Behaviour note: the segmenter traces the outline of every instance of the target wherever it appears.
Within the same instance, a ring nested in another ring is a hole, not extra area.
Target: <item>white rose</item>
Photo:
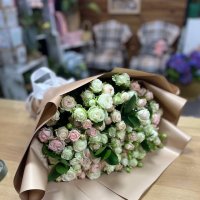
[[[112,85],[107,83],[103,85],[103,91],[102,92],[106,94],[110,94],[112,97],[114,94],[114,89]]]
[[[116,125],[117,130],[125,130],[126,129],[126,125],[124,121],[120,121],[122,122],[117,122]]]
[[[74,168],[70,168],[67,173],[62,175],[62,180],[65,181],[71,181],[75,179],[76,179],[76,174],[75,170],[72,169]]]
[[[103,88],[103,84],[101,80],[100,79],[96,79],[92,81],[90,85],[90,89],[95,93],[97,93],[101,92]]]
[[[113,103],[112,96],[109,94],[101,94],[98,98],[97,102],[99,106],[103,107],[101,108],[108,110],[106,109],[111,109],[113,105]]]
[[[101,171],[99,170],[100,171],[91,172],[87,173],[87,177],[91,180],[93,180],[99,178],[101,175]]]
[[[137,112],[137,116],[138,118],[142,124],[148,124],[150,120],[150,112],[146,109],[141,109],[141,110]]]
[[[86,149],[87,145],[87,141],[85,140],[78,140],[73,143],[73,147],[74,151],[79,152],[80,152]]]
[[[111,118],[114,123],[122,121],[121,120],[121,115],[120,111],[116,110],[114,110],[111,114]]]
[[[61,127],[55,130],[56,135],[60,140],[64,140],[68,138],[69,132],[67,128],[63,126],[64,127]]]

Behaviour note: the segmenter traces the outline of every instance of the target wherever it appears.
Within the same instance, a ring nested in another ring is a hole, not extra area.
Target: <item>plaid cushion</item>
[[[106,50],[110,49],[117,50],[121,49],[122,45],[128,41],[132,35],[132,34],[129,27],[127,25],[123,24],[120,23],[114,20],[109,20],[111,21],[104,22],[94,26],[93,30],[94,30],[95,39],[97,47],[100,50]]]
[[[147,45],[151,44],[161,39],[165,40],[168,44],[168,45],[172,45],[175,41],[180,33],[180,28],[177,26],[173,24],[167,22],[161,21],[152,21],[154,22],[149,22],[144,24],[139,30],[137,34],[139,38],[141,44],[146,46]]]
[[[104,22],[94,26],[94,32],[96,44],[96,48],[95,51],[91,52],[87,55],[87,60],[89,67],[99,69],[105,70],[109,70],[115,67],[122,67],[124,63],[123,52],[124,47],[123,44],[127,42],[130,38],[132,34],[129,27],[114,20],[109,20],[111,21]]]

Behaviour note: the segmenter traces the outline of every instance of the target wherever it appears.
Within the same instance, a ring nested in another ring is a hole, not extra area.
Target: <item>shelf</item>
[[[20,74],[22,74],[38,66],[39,65],[45,64],[46,62],[46,58],[47,57],[44,56],[40,57],[36,59],[29,61],[28,63],[21,66],[17,69],[17,72]]]
[[[70,49],[83,47],[88,45],[92,44],[92,41],[87,42],[83,42],[83,41],[79,43],[74,45],[65,44],[61,45],[61,49],[64,50],[69,50]]]
[[[46,39],[46,35],[44,34],[41,34],[37,35],[36,39],[39,40],[41,40]]]

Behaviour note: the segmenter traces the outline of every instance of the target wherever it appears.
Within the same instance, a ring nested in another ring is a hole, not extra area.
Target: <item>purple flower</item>
[[[177,54],[172,55],[170,59],[168,60],[167,64],[168,68],[174,69],[176,71],[181,74],[184,73],[186,73],[190,72],[190,65],[186,56],[182,54],[177,53]]]
[[[45,143],[49,142],[47,141],[53,137],[53,131],[49,128],[44,127],[40,129],[38,133],[38,137],[41,142]]]
[[[190,63],[191,67],[197,70],[199,70],[200,68],[200,52],[198,51],[194,51],[190,56]]]
[[[191,73],[190,72],[188,73],[182,74],[180,77],[180,83],[184,84],[188,84],[192,82],[192,78],[193,78]]]

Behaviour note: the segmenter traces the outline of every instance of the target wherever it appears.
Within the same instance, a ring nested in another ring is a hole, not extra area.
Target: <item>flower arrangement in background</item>
[[[132,168],[143,166],[143,160],[148,152],[154,151],[160,149],[163,145],[162,141],[166,138],[166,134],[159,132],[159,123],[162,116],[163,112],[159,105],[154,99],[153,93],[144,87],[140,82],[131,79],[127,73],[117,74],[112,76],[112,80],[108,79],[103,80],[95,79],[90,83],[62,96],[60,104],[56,113],[38,132],[39,141],[44,144],[42,148],[43,155],[47,158],[50,170],[48,181],[70,181],[76,179],[85,179],[83,178],[95,179],[99,178],[103,173],[109,174],[114,171],[125,171],[130,172]]]
[[[188,56],[185,55],[180,53],[177,53],[171,56],[167,63],[166,71],[166,75],[169,81],[176,83],[187,84],[191,83],[194,80],[200,80],[200,52],[198,51],[194,51]]]

